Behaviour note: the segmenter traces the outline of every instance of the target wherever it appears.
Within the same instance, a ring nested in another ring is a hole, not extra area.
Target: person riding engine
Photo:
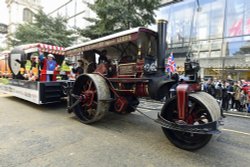
[[[70,73],[71,71],[71,67],[72,63],[69,58],[66,57],[62,63],[62,64],[63,65],[59,66],[60,74],[60,79],[63,80],[68,80],[69,78]]]

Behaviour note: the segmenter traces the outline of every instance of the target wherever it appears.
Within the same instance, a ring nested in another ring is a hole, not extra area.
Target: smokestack
[[[157,64],[158,62],[158,69],[164,71],[165,67],[165,60],[167,44],[166,45],[167,29],[167,23],[169,23],[165,20],[159,20],[157,21],[158,27],[158,51],[157,55],[158,59]]]

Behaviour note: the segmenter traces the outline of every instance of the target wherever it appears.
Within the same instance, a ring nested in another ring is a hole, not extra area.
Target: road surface
[[[220,135],[216,135],[207,146],[195,152],[191,152],[179,149],[172,145],[165,137],[160,127],[148,119],[138,113],[134,113],[127,115],[122,115],[111,113],[99,122],[92,125],[86,125],[79,122],[74,115],[67,114],[65,110],[65,103],[60,103],[43,106],[39,106],[17,98],[2,94],[0,94],[0,167],[7,167],[15,166],[28,167],[40,166],[45,167],[62,167],[89,166],[108,167],[112,166],[117,167],[139,167],[143,166],[150,167],[184,167],[214,167],[227,167],[231,166],[236,167],[249,166],[250,162],[250,119],[233,117],[228,116],[224,122],[225,124]],[[143,101],[141,105],[143,111],[154,118],[162,105],[158,103],[152,103]],[[150,107],[155,110],[149,110]]]

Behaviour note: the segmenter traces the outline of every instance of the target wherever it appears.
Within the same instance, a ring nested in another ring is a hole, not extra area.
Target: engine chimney
[[[167,44],[166,45],[167,29],[167,23],[169,23],[165,20],[159,20],[157,21],[158,27],[158,51],[157,55],[158,61],[157,59],[158,68],[159,70],[164,71],[165,67],[165,60]]]

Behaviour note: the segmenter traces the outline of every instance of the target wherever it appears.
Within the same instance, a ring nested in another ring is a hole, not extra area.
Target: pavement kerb
[[[224,115],[228,116],[232,116],[237,117],[246,118],[250,119],[250,113],[242,112],[235,112],[229,111],[231,112],[224,112]]]

